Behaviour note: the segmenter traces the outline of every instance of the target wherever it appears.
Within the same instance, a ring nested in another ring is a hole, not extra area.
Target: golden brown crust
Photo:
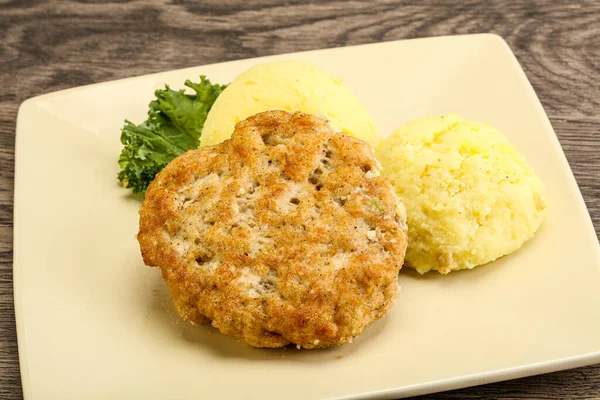
[[[178,311],[184,319],[197,323],[209,321],[225,334],[241,339],[255,347],[281,347],[291,343],[307,348],[324,347],[348,342],[366,326],[386,313],[397,296],[397,274],[403,262],[407,238],[396,209],[398,200],[389,182],[378,174],[379,166],[369,145],[342,133],[334,133],[325,120],[307,114],[270,111],[251,117],[237,125],[231,139],[218,145],[189,151],[172,161],[150,185],[140,211],[140,230],[138,238],[145,264],[160,266]]]

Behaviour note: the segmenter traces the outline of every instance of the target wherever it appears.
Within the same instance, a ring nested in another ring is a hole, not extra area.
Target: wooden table
[[[579,184],[598,234],[600,227],[600,40],[600,2],[541,2],[429,1],[412,4],[406,1],[313,1],[308,4],[298,0],[261,0],[252,2],[241,0],[208,0],[196,5],[186,1],[100,1],[46,2],[38,0],[0,0],[0,214],[0,399],[22,399],[13,304],[12,273],[12,228],[15,122],[19,104],[30,97],[71,87],[156,72],[223,61],[288,52],[420,37],[485,32],[495,32],[504,37],[516,54],[551,120]],[[600,399],[600,365],[429,396],[441,399],[495,398],[500,399]]]

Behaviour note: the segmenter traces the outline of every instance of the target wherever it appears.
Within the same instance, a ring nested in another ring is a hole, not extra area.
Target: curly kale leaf
[[[162,170],[172,159],[188,150],[199,148],[203,126],[209,111],[219,95],[225,89],[226,85],[213,84],[202,75],[200,83],[194,83],[187,80],[184,85],[194,90],[195,94],[186,94],[183,90],[175,91],[166,86],[164,90],[156,90],[155,95],[156,99],[151,102],[149,106],[148,119],[139,125],[126,121],[121,133],[121,141],[124,146],[118,161],[121,170],[118,175],[118,179],[124,188],[131,188],[134,193],[144,193],[156,174]]]

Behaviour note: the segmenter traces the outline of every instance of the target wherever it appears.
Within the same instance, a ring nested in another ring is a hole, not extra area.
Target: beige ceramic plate
[[[550,123],[516,59],[502,39],[492,34],[402,41],[237,61],[151,75],[68,90],[27,100],[20,109],[17,130],[14,267],[15,296],[22,380],[26,399],[131,399],[252,398],[256,399],[357,398],[388,398],[450,389],[600,362],[600,249],[585,205]],[[549,211],[539,234],[520,251],[482,268],[442,276],[432,273],[422,277],[405,269],[398,277],[403,291],[388,316],[372,325],[352,344],[320,351],[256,350],[223,335],[211,327],[192,327],[178,319],[158,270],[143,266],[136,238],[139,202],[116,184],[120,129],[125,118],[141,122],[155,89],[206,73],[214,82],[229,82],[241,71],[260,62],[287,59],[309,60],[342,77],[378,120],[383,135],[414,117],[452,112],[497,126],[522,150],[548,187]]]

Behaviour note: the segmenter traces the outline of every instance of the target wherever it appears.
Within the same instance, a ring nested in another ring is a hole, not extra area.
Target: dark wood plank
[[[13,306],[12,277],[12,228],[15,121],[19,104],[30,97],[65,88],[137,75],[215,62],[288,52],[436,35],[494,32],[504,36],[518,57],[549,115],[579,184],[598,234],[600,227],[600,119],[597,112],[600,108],[600,1],[459,1],[338,1],[262,0],[251,2],[240,0],[212,0],[195,3],[184,1],[81,1],[0,0],[0,116],[0,399],[18,399],[22,397],[19,374]],[[428,396],[437,399],[473,398],[524,399],[600,399],[600,365]]]

